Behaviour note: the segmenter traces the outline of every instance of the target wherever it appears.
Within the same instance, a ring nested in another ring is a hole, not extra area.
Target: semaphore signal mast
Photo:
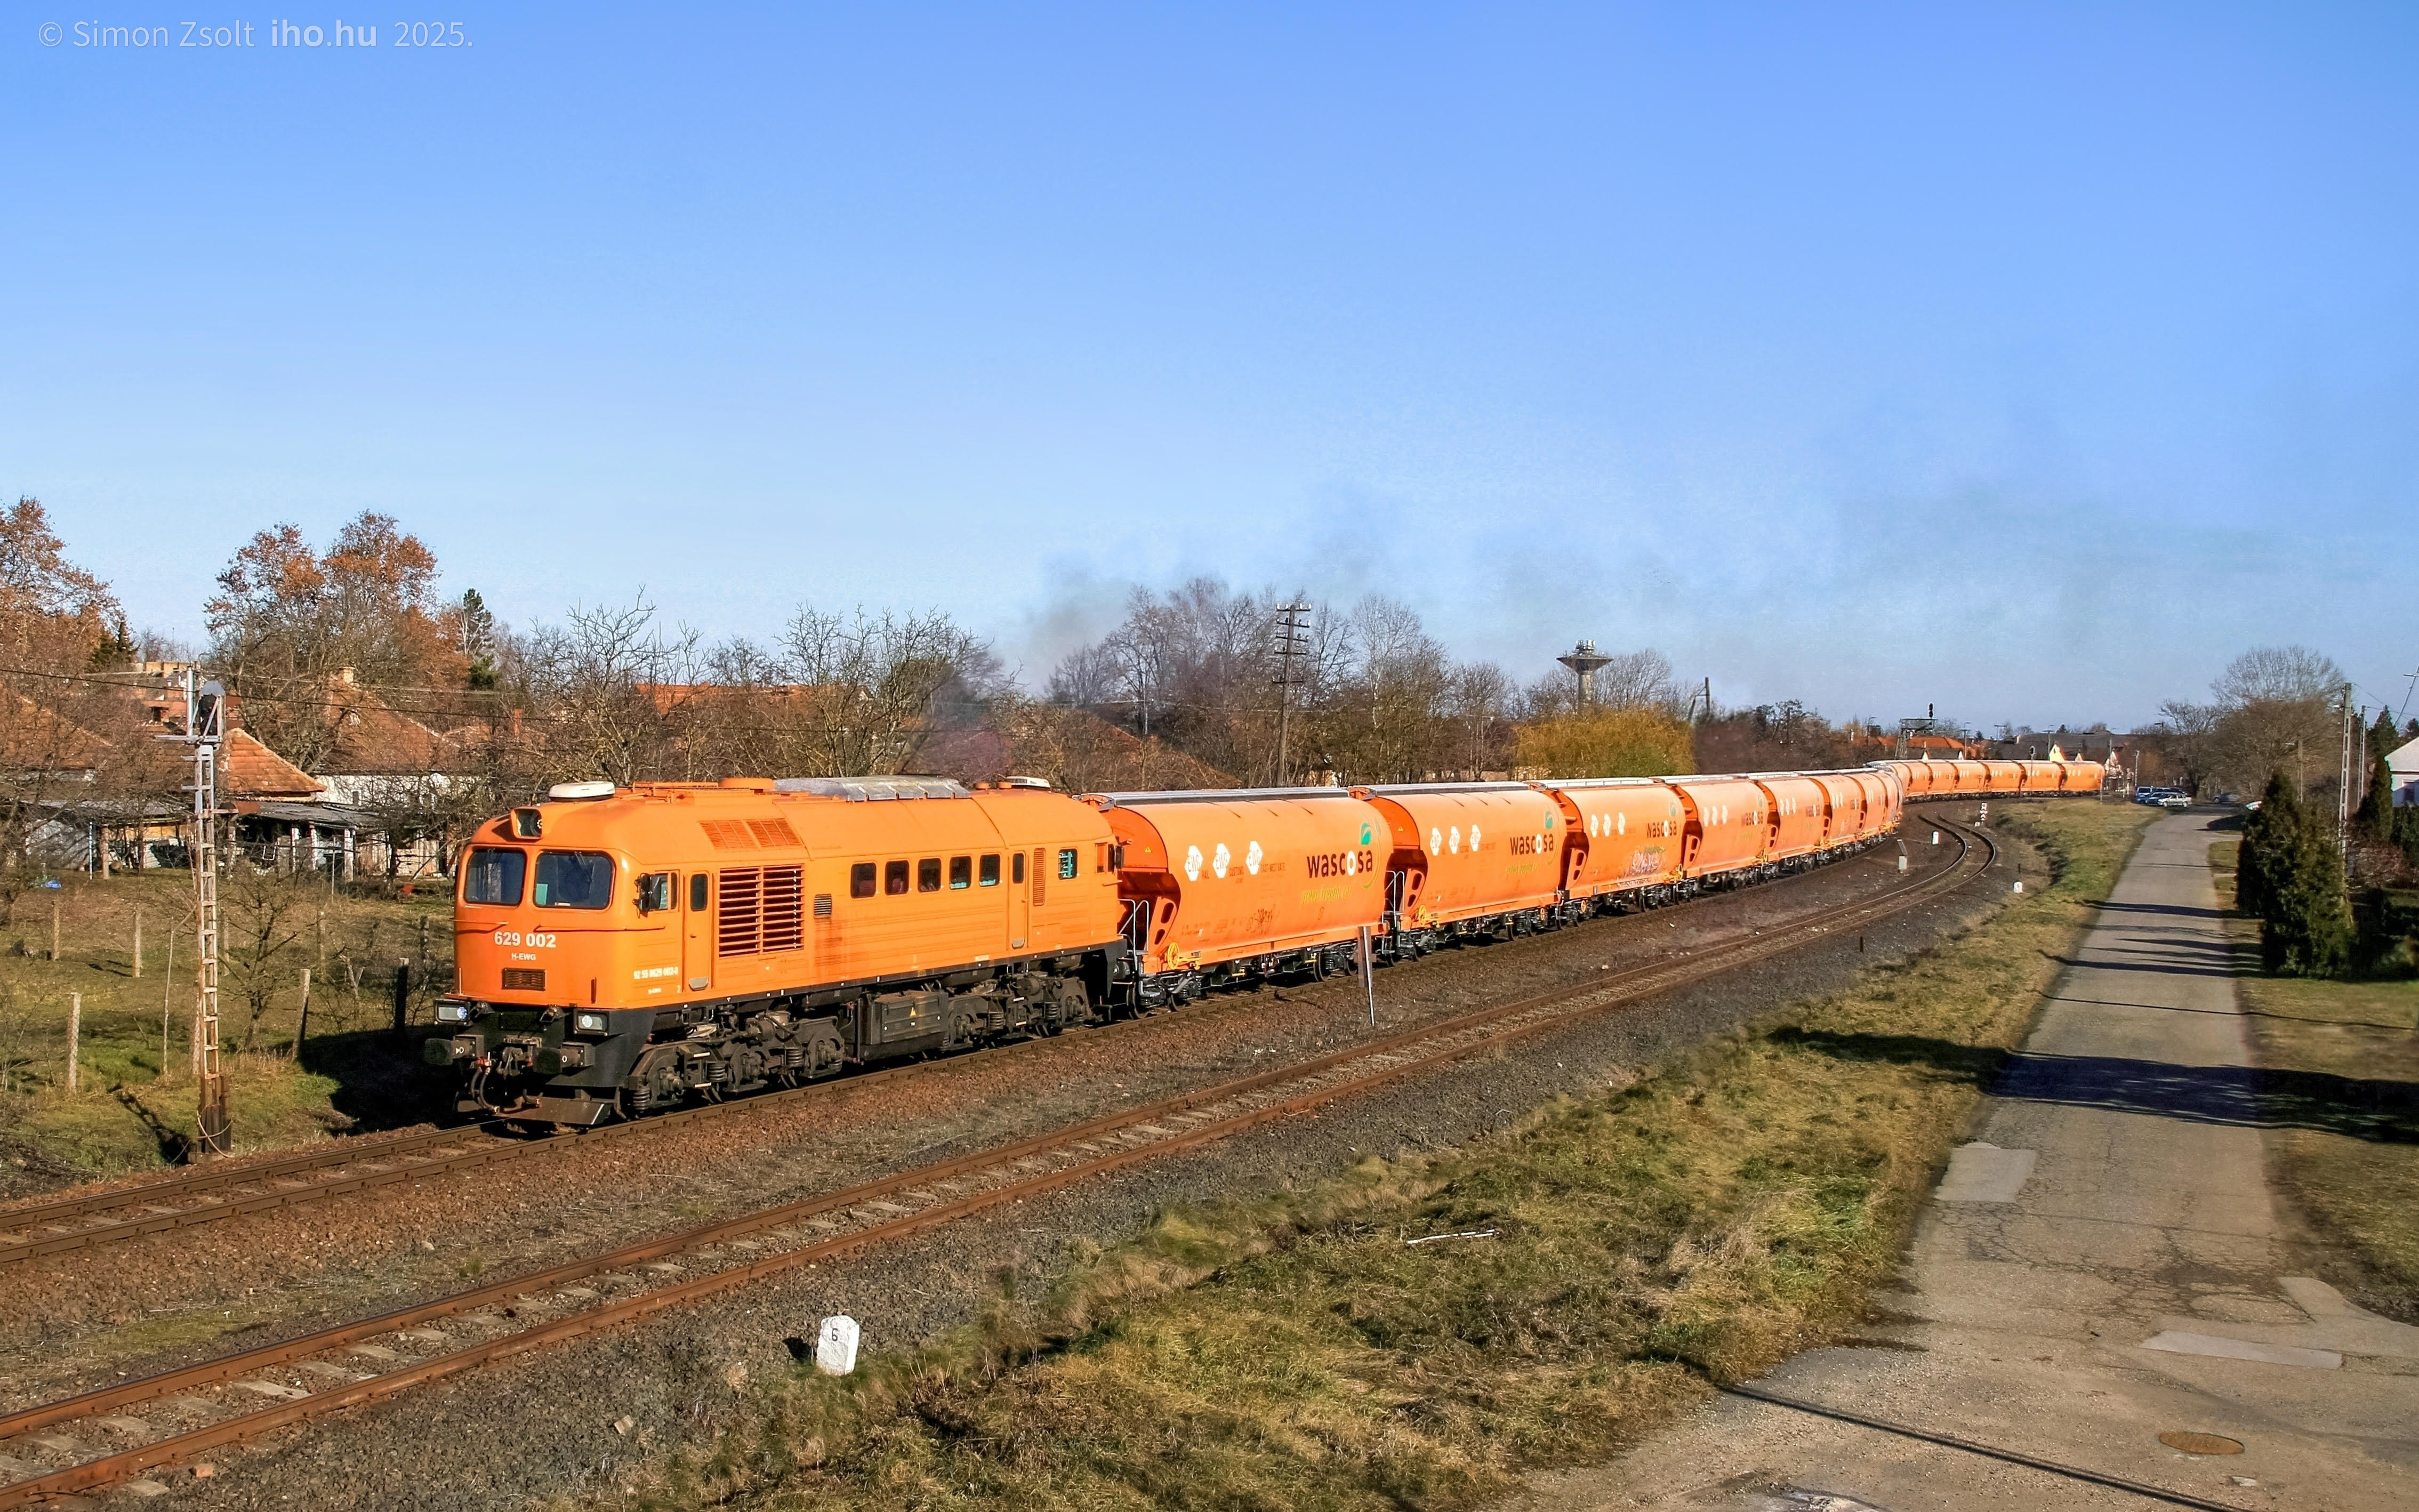
[[[218,807],[216,795],[217,759],[223,734],[224,690],[216,680],[196,685],[193,671],[187,669],[186,734],[163,737],[191,744],[193,752],[194,842],[190,860],[194,880],[198,954],[197,958],[194,1045],[197,1101],[196,1138],[189,1157],[196,1161],[229,1151],[229,1117],[220,1054],[219,986],[220,935],[216,832]]]

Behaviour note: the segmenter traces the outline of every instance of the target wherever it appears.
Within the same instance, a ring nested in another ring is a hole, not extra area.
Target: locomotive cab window
[[[886,895],[903,895],[909,891],[909,863],[904,860],[893,860],[886,863],[884,890]]]
[[[1026,858],[1025,854],[1021,851],[1012,855],[1011,881],[1017,884],[1023,884],[1026,879]]]
[[[1074,879],[1078,874],[1078,851],[1074,849],[1062,849],[1057,852],[1056,873],[1059,879]]]
[[[689,879],[688,907],[691,912],[703,912],[708,908],[710,881],[706,873],[695,873]]]
[[[528,855],[522,850],[497,847],[474,847],[468,864],[464,867],[463,902],[471,904],[516,906],[521,902]]]
[[[921,858],[917,863],[917,892],[932,892],[941,890],[941,863],[938,857]]]
[[[972,887],[972,859],[969,856],[950,858],[948,873],[948,887],[952,890],[963,889]]]
[[[643,875],[637,879],[636,895],[637,907],[641,915],[670,910],[674,906],[675,893],[673,872],[659,872]]]
[[[997,854],[982,856],[979,859],[978,885],[982,887],[994,887],[1000,884],[1000,858]]]
[[[539,907],[599,910],[610,906],[614,864],[610,856],[600,853],[547,852],[540,854],[532,901]]]
[[[854,898],[870,898],[876,895],[876,865],[871,861],[852,865],[850,875],[850,895]]]

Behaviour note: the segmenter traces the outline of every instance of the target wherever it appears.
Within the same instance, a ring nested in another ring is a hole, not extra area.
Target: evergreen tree
[[[2270,845],[2261,937],[2263,964],[2271,973],[2319,978],[2341,973],[2348,964],[2354,933],[2342,859],[2329,824],[2297,806],[2296,822],[2289,830],[2277,829]]]
[[[2404,743],[2409,737],[2400,733],[2390,710],[2380,708],[2377,718],[2367,732],[2368,753],[2373,758],[2385,756]]]
[[[2395,838],[2395,816],[2392,802],[2392,772],[2385,754],[2380,752],[2374,756],[2367,791],[2354,815],[2353,827],[2357,833],[2383,843],[2392,843]]]
[[[2281,873],[2286,838],[2299,831],[2303,810],[2295,787],[2281,770],[2272,774],[2258,809],[2247,815],[2238,860],[2238,911],[2249,916],[2265,918],[2273,893],[2272,879]]]
[[[483,596],[475,588],[465,591],[459,609],[463,654],[467,660],[465,674],[466,686],[474,690],[493,690],[499,680],[495,663],[496,637],[494,616],[485,604]]]

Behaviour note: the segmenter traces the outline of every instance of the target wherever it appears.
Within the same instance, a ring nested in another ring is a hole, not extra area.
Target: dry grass
[[[2337,981],[2246,976],[2240,984],[2257,1062],[2279,1078],[2278,1096],[2295,1099],[2287,1121],[2311,1126],[2279,1128],[2271,1134],[2270,1147],[2281,1182],[2321,1238],[2350,1254],[2355,1268],[2338,1280],[2371,1310],[2419,1321],[2419,980]],[[2211,845],[2210,855],[2223,903],[2232,907],[2236,841]],[[2257,924],[2238,918],[2228,927],[2239,940],[2257,941]]]
[[[179,871],[99,879],[67,874],[59,888],[29,891],[0,931],[0,1197],[61,1180],[133,1170],[175,1158],[193,1122],[188,1051],[194,995],[189,877]],[[377,1031],[391,1022],[394,960],[418,956],[424,918],[432,964],[450,970],[450,902],[440,891],[409,899],[331,894],[321,885],[235,878],[223,890],[231,957],[253,926],[257,967],[231,959],[223,979],[223,1036],[229,1052],[231,1110],[240,1149],[310,1140],[393,1103],[398,1075],[416,1078],[410,1046],[387,1046]],[[82,995],[78,1089],[65,1088],[69,1004]],[[293,1055],[303,968],[314,972],[309,1052]],[[134,951],[137,910],[141,913],[140,976]],[[50,959],[55,909],[59,959]]]
[[[2055,859],[2057,876],[1962,935],[1839,996],[1799,1006],[1599,1098],[1541,1108],[1513,1134],[1417,1160],[1375,1162],[1310,1189],[1167,1214],[1129,1244],[1087,1259],[1040,1302],[1000,1298],[983,1321],[913,1354],[877,1359],[843,1381],[802,1372],[751,1392],[714,1449],[655,1467],[644,1487],[589,1504],[772,1507],[1346,1508],[1471,1506],[1506,1492],[1525,1468],[1597,1459],[1688,1402],[1856,1324],[1869,1291],[1893,1270],[1910,1222],[2004,1048],[2012,1045],[2151,811],[2079,804],[2009,814]],[[1409,1238],[1474,1230],[1494,1236],[1407,1245]]]

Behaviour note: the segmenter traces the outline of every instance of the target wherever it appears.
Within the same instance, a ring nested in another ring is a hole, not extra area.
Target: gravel
[[[844,1311],[864,1324],[867,1353],[896,1350],[969,1319],[1011,1276],[1024,1290],[1047,1285],[1077,1241],[1113,1244],[1169,1205],[1317,1180],[1364,1157],[1442,1147],[1491,1130],[1562,1094],[1585,1094],[1782,1003],[1847,987],[1860,970],[1933,944],[2004,895],[2016,857],[2005,847],[1993,879],[1871,925],[1807,947],[1206,1148],[1174,1155],[568,1346],[222,1454],[210,1478],[162,1471],[156,1505],[502,1508],[555,1493],[607,1487],[639,1458],[711,1437],[748,1380],[785,1371],[823,1315]],[[750,1112],[347,1201],[260,1215],[12,1277],[36,1335],[0,1350],[12,1405],[53,1397],[124,1371],[142,1374],[223,1350],[205,1339],[163,1349],[139,1318],[265,1324],[240,1340],[247,1345],[460,1287],[471,1267],[506,1274],[636,1238],[784,1201],[1306,1056],[1367,1034],[1357,981],[1240,994],[1115,1027],[953,1060]],[[1694,949],[1885,889],[1900,880],[1892,845],[1797,879],[1503,945],[1452,951],[1378,976],[1381,1027],[1390,1030]],[[1911,819],[1907,851],[1919,872],[1954,856]]]

